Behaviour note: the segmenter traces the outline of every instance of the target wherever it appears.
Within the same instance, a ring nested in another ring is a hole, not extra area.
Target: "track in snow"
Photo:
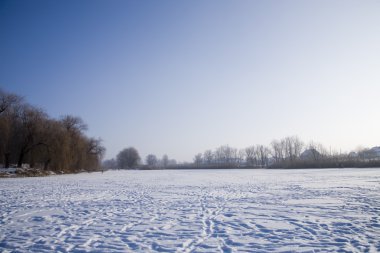
[[[375,252],[380,250],[380,169],[330,169],[326,170],[195,170],[173,171],[121,171],[36,178],[0,179],[0,251],[35,252],[219,252],[260,252],[307,251]]]

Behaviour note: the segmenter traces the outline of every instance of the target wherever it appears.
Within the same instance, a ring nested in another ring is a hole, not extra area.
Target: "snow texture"
[[[376,252],[380,251],[380,169],[326,169],[322,170],[223,170],[115,171],[98,173],[30,178],[0,179],[0,252]]]

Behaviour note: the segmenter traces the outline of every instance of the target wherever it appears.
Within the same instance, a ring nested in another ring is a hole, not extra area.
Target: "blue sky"
[[[43,108],[53,117],[68,114],[80,116],[89,124],[88,135],[102,138],[107,149],[107,158],[112,158],[124,147],[135,146],[144,158],[149,152],[161,156],[165,154],[180,161],[191,161],[195,153],[226,144],[240,148],[255,144],[269,144],[272,140],[295,134],[305,141],[314,140],[334,149],[346,151],[362,146],[380,145],[378,102],[380,90],[380,1],[160,1],[0,1],[0,88],[22,95],[32,104]]]

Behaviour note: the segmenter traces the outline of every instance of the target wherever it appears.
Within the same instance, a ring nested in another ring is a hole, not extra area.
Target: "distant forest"
[[[54,119],[50,117],[41,109],[31,105],[24,101],[23,97],[0,90],[0,167],[16,167],[20,168],[25,167],[60,173],[72,173],[82,171],[94,171],[100,168],[105,149],[102,145],[100,139],[87,137],[85,133],[87,126],[81,118],[69,115],[63,116],[59,119]]]
[[[242,149],[233,148],[227,145],[221,146],[213,150],[207,150],[194,156],[192,163],[179,163],[165,155],[160,160],[156,155],[152,154],[147,155],[143,161],[135,148],[131,147],[125,149],[120,152],[115,159],[108,160],[104,161],[103,166],[108,169],[202,169],[265,168],[333,168],[356,167],[380,167],[380,147],[364,148],[348,153],[344,153],[328,150],[321,144],[313,142],[306,144],[296,136],[292,136],[277,140],[273,140],[269,146],[261,145],[255,145]]]
[[[153,154],[147,155],[143,161],[135,147],[126,148],[119,152],[116,158],[102,162],[105,150],[100,139],[87,137],[85,133],[87,126],[81,118],[69,115],[63,116],[59,119],[54,119],[50,117],[41,109],[29,104],[21,97],[15,94],[8,93],[0,89],[0,168],[20,168],[38,171],[51,171],[57,173],[74,173],[84,171],[94,171],[108,169],[197,169],[230,168],[332,168],[355,167],[380,167],[380,147],[364,148],[348,153],[344,153],[328,150],[323,145],[313,142],[306,144],[296,136],[286,137],[280,140],[273,140],[269,146],[261,145],[255,145],[242,149],[233,148],[227,145],[221,146],[213,150],[209,150],[196,154],[192,162],[186,163],[179,163],[165,155],[160,159]]]
[[[328,150],[321,144],[313,142],[306,144],[296,136],[290,136],[279,140],[273,140],[269,146],[261,145],[255,145],[242,149],[233,148],[227,145],[219,147],[213,151],[209,150],[195,155],[192,166],[200,168],[333,168],[356,167],[380,167],[380,147],[374,147],[370,149],[366,148],[360,149],[355,152],[345,153]]]

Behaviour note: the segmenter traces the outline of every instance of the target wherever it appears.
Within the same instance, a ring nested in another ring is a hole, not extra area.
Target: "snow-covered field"
[[[275,252],[380,252],[380,169],[329,169],[325,170],[196,170],[174,171],[117,171],[98,173],[31,178],[0,179],[0,252]]]

